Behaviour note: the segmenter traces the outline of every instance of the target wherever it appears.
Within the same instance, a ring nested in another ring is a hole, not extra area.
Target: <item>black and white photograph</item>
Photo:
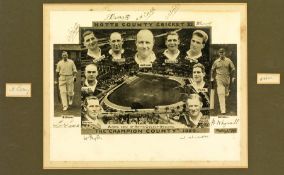
[[[101,4],[87,6],[81,5],[68,6],[54,5],[44,6],[44,20],[47,27],[44,36],[44,69],[45,97],[44,104],[45,150],[44,167],[93,168],[108,168],[117,167],[132,168],[169,167],[172,161],[176,161],[175,167],[227,167],[246,166],[246,124],[247,120],[246,111],[247,107],[246,94],[246,39],[239,29],[246,26],[245,8],[241,5],[218,5],[214,6],[202,4],[160,4],[156,7],[152,4],[139,5],[135,4],[105,6]],[[234,7],[239,13],[230,12],[230,7]],[[228,28],[222,27],[225,21]],[[136,150],[142,150],[140,155]],[[225,12],[219,9],[229,10]]]
[[[83,48],[81,54],[81,98],[82,108],[81,112],[82,122],[82,133],[103,133],[108,132],[107,128],[111,125],[120,125],[129,131],[121,131],[123,133],[134,133],[138,131],[129,130],[128,125],[140,125],[139,128],[147,127],[147,125],[167,125],[171,130],[162,130],[156,132],[184,132],[181,128],[195,128],[202,132],[209,132],[209,90],[208,82],[210,66],[209,50],[210,44],[211,31],[210,27],[206,27],[200,28],[194,27],[194,22],[148,22],[147,23],[137,22],[128,23],[118,22],[114,24],[118,28],[106,29],[107,23],[101,23],[100,27],[84,28],[80,28],[81,44]],[[171,27],[166,29],[160,27],[171,23],[180,28]],[[136,29],[120,26],[142,26]],[[148,131],[141,129],[138,133],[148,133]],[[151,26],[150,29],[145,29],[145,26]],[[104,132],[95,129],[105,129]],[[90,108],[90,106],[96,107],[96,109]],[[100,126],[95,126],[98,122]],[[95,117],[92,113],[96,113]],[[94,122],[94,126],[90,125]],[[120,131],[113,131],[119,133]]]
[[[214,116],[218,115],[219,116],[236,116],[237,114],[237,56],[237,44],[212,44],[210,48],[210,52],[212,60],[211,72],[210,74],[211,78],[210,81],[212,84],[211,86],[212,88],[210,92],[211,102],[210,115]]]

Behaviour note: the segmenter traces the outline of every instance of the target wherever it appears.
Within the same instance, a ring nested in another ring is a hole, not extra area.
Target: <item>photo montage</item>
[[[92,27],[79,27],[79,44],[54,44],[54,76],[55,80],[54,93],[54,117],[70,116],[81,117],[81,134],[148,134],[171,133],[210,133],[210,117],[224,117],[237,116],[237,87],[236,82],[237,44],[211,44],[211,26],[196,26],[195,21],[165,22],[152,21],[138,22],[98,22],[94,21]]]

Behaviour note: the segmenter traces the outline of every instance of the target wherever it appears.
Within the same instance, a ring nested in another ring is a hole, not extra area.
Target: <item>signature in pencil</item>
[[[153,6],[150,10],[146,11],[139,15],[136,19],[136,21],[142,20],[146,20],[149,19],[155,12],[156,10]]]
[[[181,5],[173,5],[171,9],[168,14],[167,14],[165,18],[168,19],[176,14],[179,9],[179,6]]]
[[[69,30],[68,28],[67,40],[70,42],[74,41],[74,39],[78,36],[79,32],[79,29],[80,25],[76,22]]]

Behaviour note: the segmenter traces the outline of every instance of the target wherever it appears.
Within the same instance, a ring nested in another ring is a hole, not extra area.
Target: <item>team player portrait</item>
[[[131,62],[133,59],[134,51],[129,50],[129,47],[125,48],[124,49],[123,43],[124,45],[124,40],[121,33],[119,32],[112,32],[109,36],[108,44],[110,48],[105,50],[107,50],[106,57],[103,64],[105,70],[107,68],[106,74],[111,74],[111,78],[118,79],[124,75],[122,74],[126,74],[126,67],[130,67]]]
[[[137,52],[135,55],[135,61],[139,66],[142,65],[152,65],[152,64],[156,59],[155,53],[153,51],[154,42],[154,38],[153,33],[149,30],[141,30],[137,33],[136,42]]]
[[[190,41],[190,50],[187,51],[187,55],[188,59],[189,59],[193,62],[200,62],[200,60],[198,60],[202,58],[202,49],[204,48],[207,41],[208,40],[208,36],[204,31],[200,30],[197,30],[193,32],[192,37]]]
[[[68,60],[68,55],[67,51],[62,51],[62,59],[57,63],[56,70],[56,79],[55,84],[59,86],[59,88],[60,96],[63,108],[63,111],[66,111],[70,105],[71,106],[73,104],[74,90],[74,81],[76,80],[76,76],[77,70],[73,60],[69,59]]]
[[[201,110],[203,105],[201,97],[197,94],[191,94],[186,101],[187,113],[183,115],[179,118],[179,122],[191,128],[200,128],[209,127],[209,117],[202,114]]]
[[[83,99],[88,96],[94,96],[98,94],[100,92],[96,89],[98,82],[97,78],[98,74],[98,70],[96,65],[94,64],[90,64],[88,65],[87,65],[84,72],[85,76],[85,79],[82,85],[81,89],[81,93],[82,99]]]
[[[109,43],[111,47],[111,48],[108,52],[108,53],[111,57],[111,60],[117,62],[125,62],[125,58],[124,54],[125,50],[123,48],[123,43],[124,41],[120,33],[116,32],[112,32],[110,36]]]
[[[198,63],[194,65],[192,71],[192,77],[189,82],[190,82],[185,88],[186,93],[189,94],[199,94],[200,98],[201,97],[203,105],[203,107],[208,108],[209,106],[209,95],[208,84],[204,79],[206,73],[205,72],[205,67],[200,63]]]
[[[100,105],[98,98],[94,96],[90,96],[86,98],[83,103],[83,108],[82,117],[81,122],[82,120],[82,125],[86,125],[90,126],[95,129],[100,129],[102,125],[104,125],[103,121],[99,118],[99,116],[103,111],[102,107]]]
[[[83,44],[87,49],[87,58],[88,56],[90,60],[91,58],[94,63],[95,63],[99,61],[103,58],[102,52],[98,44],[98,39],[92,31],[88,30],[83,33]]]
[[[231,83],[235,83],[235,67],[233,63],[230,58],[226,57],[226,52],[224,48],[220,48],[218,51],[219,56],[214,62],[211,69],[211,82],[216,82],[217,86],[217,93],[219,101],[220,109],[221,114],[226,114],[227,110],[226,109],[226,99],[229,97],[230,93],[230,85]]]
[[[190,40],[190,47],[188,51],[186,52],[186,56],[183,63],[187,68],[189,72],[192,72],[192,68],[194,64],[200,63],[204,66],[206,70],[204,71],[208,74],[209,74],[210,66],[209,56],[203,52],[203,50],[208,40],[208,34],[202,30],[195,30],[194,32],[193,30],[192,36]]]
[[[169,32],[167,35],[165,42],[165,44],[167,48],[168,49],[164,50],[163,55],[162,55],[164,59],[163,58],[164,63],[177,63],[179,61],[180,53],[179,47],[180,43],[180,41],[179,36],[177,32]]]

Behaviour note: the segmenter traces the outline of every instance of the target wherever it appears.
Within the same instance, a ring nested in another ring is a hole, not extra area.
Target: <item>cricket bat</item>
[[[214,98],[215,92],[214,85],[214,81],[212,81],[211,84],[210,97],[210,109],[214,109]]]

